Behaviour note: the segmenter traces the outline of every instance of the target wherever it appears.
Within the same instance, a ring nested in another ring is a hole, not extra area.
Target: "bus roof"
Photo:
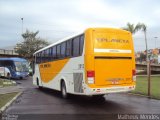
[[[35,52],[33,55],[35,55],[35,54],[40,52],[53,46],[65,41],[77,36],[82,34],[85,32],[81,32],[77,34],[75,34],[73,35],[65,38],[57,41],[57,42],[51,44]],[[92,30],[98,29],[96,30],[105,29],[119,30],[124,32],[125,31],[127,33],[131,33],[127,31],[122,29],[116,28],[88,28],[85,30],[83,31]]]
[[[0,58],[0,61],[5,60],[18,61],[28,61],[26,59],[22,58],[10,57],[12,58]]]

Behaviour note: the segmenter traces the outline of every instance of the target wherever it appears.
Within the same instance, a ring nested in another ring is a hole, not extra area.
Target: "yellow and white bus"
[[[88,95],[101,96],[105,94],[111,93],[124,92],[130,91],[135,89],[136,76],[135,73],[135,64],[134,49],[132,37],[131,33],[127,31],[119,29],[111,28],[87,28],[83,33],[72,36],[61,40],[35,52],[34,54],[35,60],[35,68],[33,78],[33,84],[39,87],[43,87],[61,91],[64,98],[66,98],[68,93],[72,94],[81,95]]]

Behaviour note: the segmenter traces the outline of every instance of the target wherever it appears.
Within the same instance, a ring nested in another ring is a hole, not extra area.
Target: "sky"
[[[147,35],[148,47],[149,49],[157,47],[160,47],[160,23],[159,25],[160,17],[160,0],[0,0],[0,49],[10,46],[13,46],[23,41],[21,34],[27,30],[35,32],[39,30],[38,36],[42,38],[46,39],[51,43],[53,43],[60,39],[82,31],[89,27],[109,27],[118,28],[125,27],[128,22],[132,23],[136,25],[139,22],[144,23],[147,27]],[[144,33],[140,31],[133,35],[135,48],[136,51],[145,50]],[[22,26],[22,22],[21,18],[23,18],[23,28]]]

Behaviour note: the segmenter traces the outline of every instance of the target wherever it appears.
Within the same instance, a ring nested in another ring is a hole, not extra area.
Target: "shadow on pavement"
[[[79,106],[82,106],[95,108],[100,107],[102,110],[103,108],[107,110],[107,109],[110,110],[117,108],[118,109],[122,109],[123,112],[123,107],[117,103],[113,101],[109,100],[107,100],[107,95],[104,96],[99,98],[96,98],[89,96],[75,95],[69,94],[69,98],[65,99],[64,100],[61,96],[61,92],[54,90],[46,88],[43,88],[38,90],[48,95],[53,97],[54,100],[54,96],[55,97],[62,100],[67,102],[68,103],[75,104]],[[36,88],[37,90],[39,89],[37,88]]]

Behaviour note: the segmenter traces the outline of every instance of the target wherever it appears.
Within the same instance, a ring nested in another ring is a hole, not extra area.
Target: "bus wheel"
[[[62,97],[66,99],[68,96],[66,89],[66,86],[64,81],[62,81],[61,86],[61,91]]]
[[[7,73],[7,78],[10,79],[11,77],[10,73]]]
[[[101,100],[105,98],[103,96],[105,95],[94,95],[93,94],[92,99],[97,100]]]
[[[39,85],[39,79],[37,78],[36,80],[38,88],[41,90],[43,89],[43,87]]]

